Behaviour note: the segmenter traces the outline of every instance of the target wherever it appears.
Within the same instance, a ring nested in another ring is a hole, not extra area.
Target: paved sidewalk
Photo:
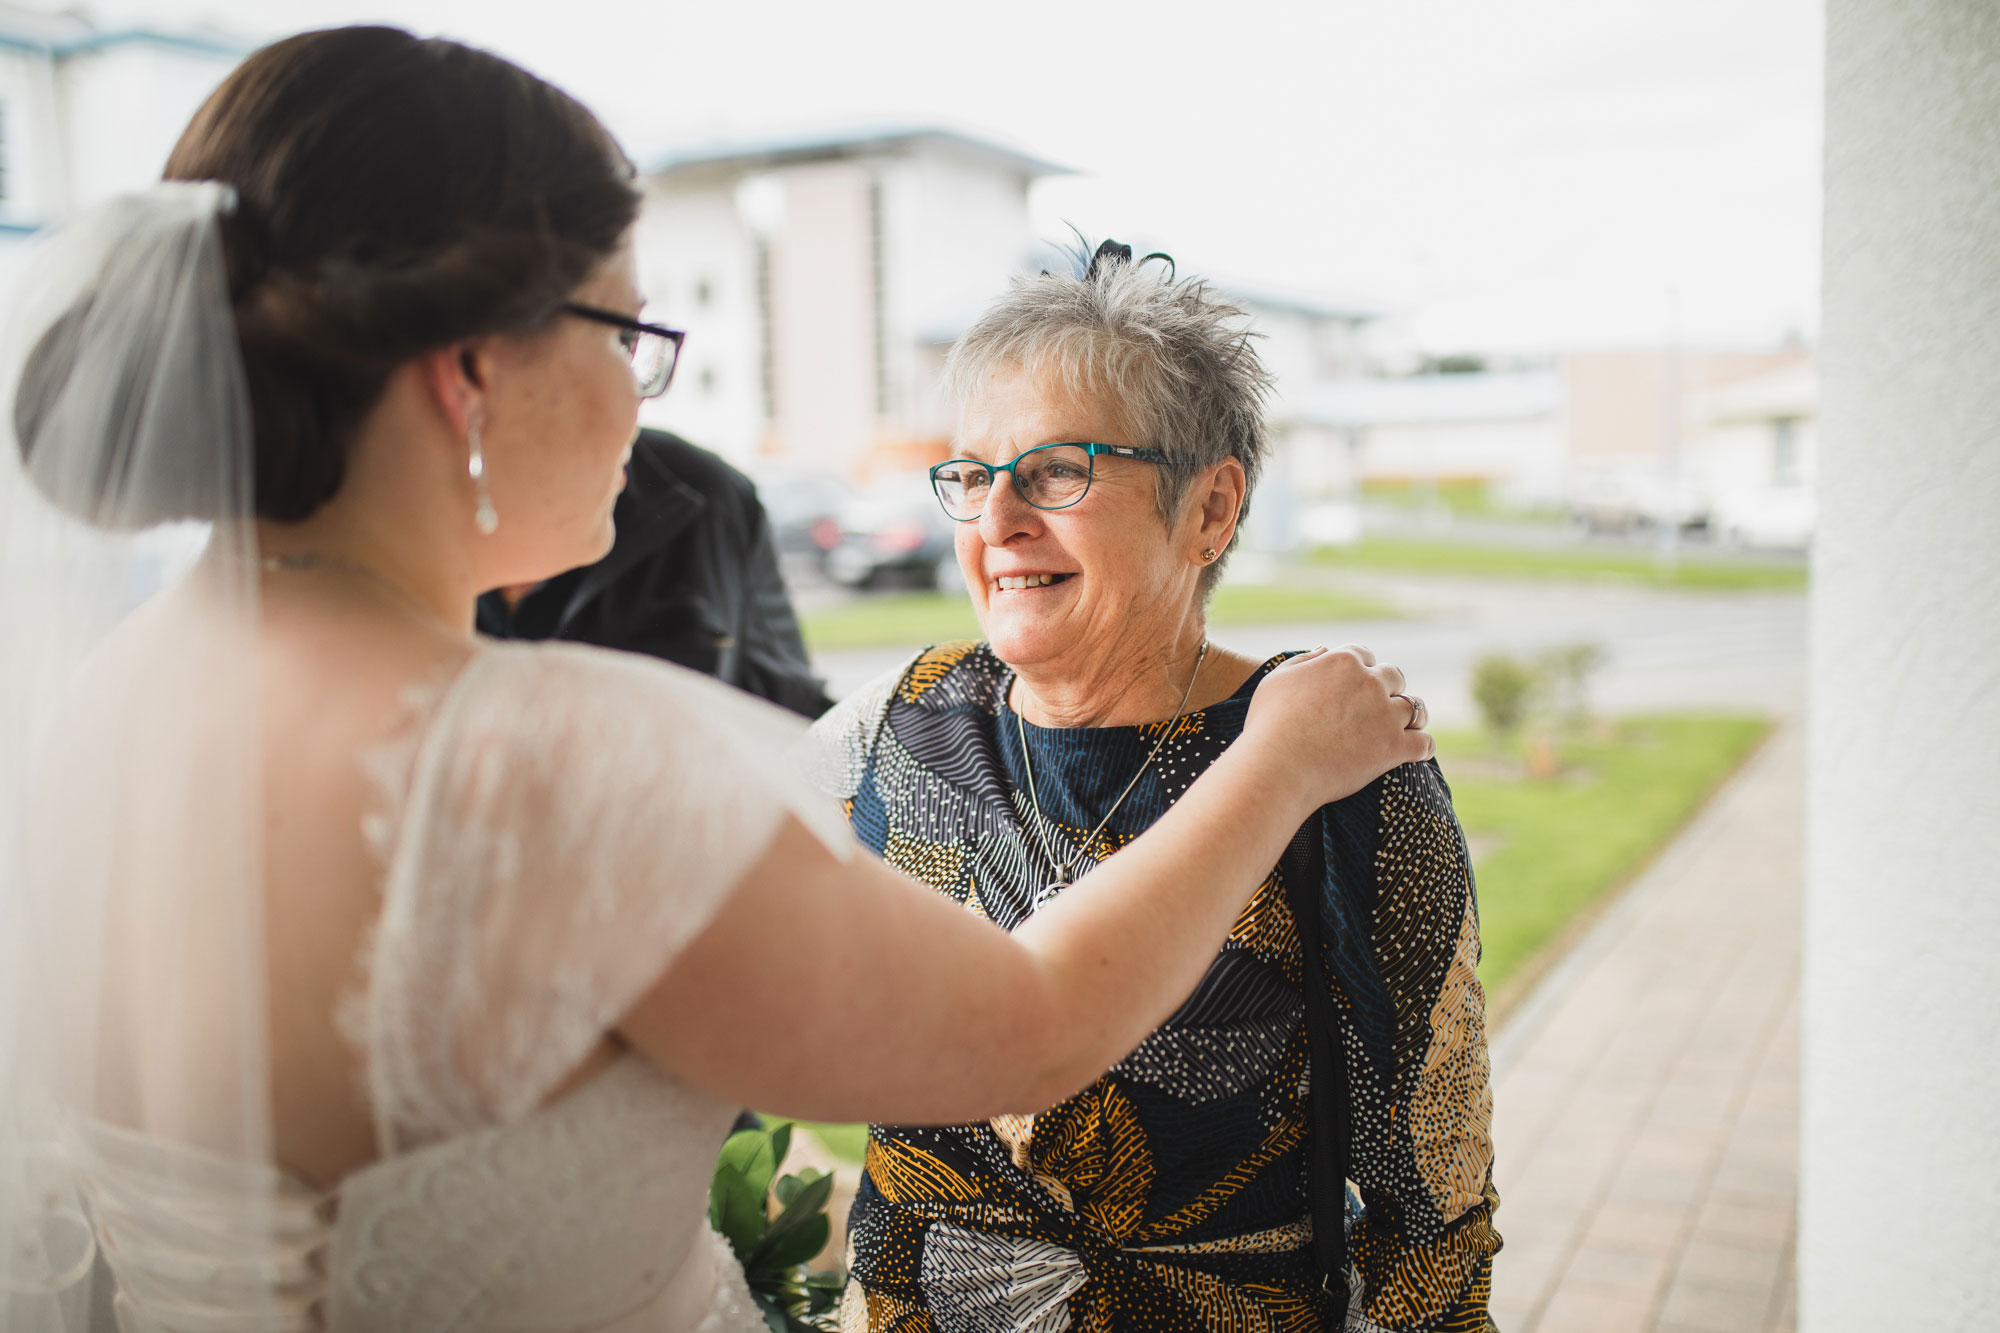
[[[1804,746],[1798,723],[1787,723],[1494,1037],[1496,1170],[1506,1248],[1496,1261],[1493,1315],[1503,1333],[1789,1333],[1795,1325],[1793,1298],[1798,1090],[1798,1002]]]

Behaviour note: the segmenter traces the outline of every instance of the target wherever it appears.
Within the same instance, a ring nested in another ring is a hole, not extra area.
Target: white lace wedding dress
[[[698,676],[621,655],[554,645],[485,645],[455,680],[418,701],[405,744],[370,758],[389,800],[369,833],[385,857],[384,895],[367,988],[349,1016],[365,1052],[381,1157],[321,1197],[271,1168],[251,1168],[95,1123],[78,1131],[85,1194],[127,1332],[331,1328],[339,1333],[567,1330],[748,1333],[763,1329],[736,1261],[707,1222],[706,1189],[733,1111],[631,1054],[552,1103],[549,1096],[713,912],[790,812],[805,818],[836,848],[850,845],[837,812],[786,770],[795,728],[761,705]],[[252,1321],[236,1294],[259,1291]],[[266,1201],[248,1217],[242,1199]]]

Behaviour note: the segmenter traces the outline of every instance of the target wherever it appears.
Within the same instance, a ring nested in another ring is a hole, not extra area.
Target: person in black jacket
[[[627,486],[615,504],[615,543],[604,559],[524,589],[494,590],[479,598],[477,629],[497,638],[569,640],[652,655],[710,675],[812,719],[831,705],[811,669],[782,579],[764,510],[749,479],[717,456],[669,432],[642,429],[630,457]]]

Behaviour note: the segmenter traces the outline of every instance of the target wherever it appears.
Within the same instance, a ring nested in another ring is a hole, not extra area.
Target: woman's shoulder
[[[921,649],[849,693],[811,727],[817,753],[815,777],[823,789],[844,799],[856,794],[882,730],[896,709],[909,707],[931,712],[968,706],[993,712],[1001,695],[1007,669],[984,641],[964,640],[937,644]]]
[[[517,720],[556,722],[624,718],[641,727],[677,721],[699,726],[719,717],[733,723],[744,716],[760,719],[760,731],[773,724],[793,733],[804,727],[795,717],[708,676],[647,655],[577,643],[482,639],[447,693],[447,702],[488,708],[533,707],[533,713]]]

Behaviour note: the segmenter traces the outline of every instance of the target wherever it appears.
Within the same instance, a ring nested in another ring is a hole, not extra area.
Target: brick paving
[[[1804,746],[1796,721],[1784,723],[1757,755],[1494,1035],[1496,1174],[1506,1248],[1496,1261],[1493,1315],[1502,1333],[1789,1333],[1795,1326],[1793,1294],[1798,1096],[1798,1001]]]

